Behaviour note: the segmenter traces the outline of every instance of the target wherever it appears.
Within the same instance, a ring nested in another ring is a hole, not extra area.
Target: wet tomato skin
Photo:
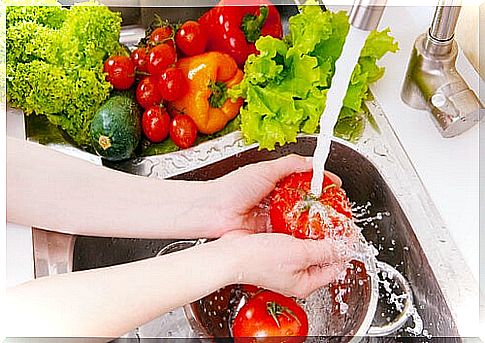
[[[169,131],[170,137],[177,146],[183,149],[189,148],[195,143],[197,136],[197,127],[195,123],[191,117],[185,114],[177,114],[173,119]]]
[[[179,68],[169,67],[161,74],[159,84],[159,88],[163,99],[169,101],[174,101],[180,99],[188,90],[189,85],[183,70]]]
[[[135,80],[135,66],[129,57],[125,56],[111,56],[105,61],[103,71],[107,73],[106,80],[112,84],[113,88],[120,90],[125,90],[130,88],[134,84]]]
[[[161,142],[166,139],[169,133],[170,117],[167,112],[163,107],[159,106],[152,106],[145,111],[142,116],[142,128],[145,135],[151,143],[157,143]]]
[[[131,59],[135,65],[136,71],[145,73],[148,72],[147,59],[148,59],[147,50],[146,48],[137,48],[131,52]]]
[[[298,211],[295,210],[297,204],[304,200],[312,197],[311,192],[311,186],[312,172],[300,172],[291,174],[279,182],[270,195],[269,213],[273,232],[283,233],[292,235],[298,238],[307,239],[307,238],[320,239],[331,236],[351,235],[351,222],[352,214],[349,202],[343,189],[334,184],[326,175],[324,179],[322,195],[317,199],[322,204],[333,208],[336,212],[330,219],[336,230],[325,226],[318,214],[310,215],[309,208],[303,208]]]
[[[162,99],[161,95],[158,88],[158,78],[154,76],[149,76],[142,79],[139,83],[136,90],[136,99],[140,106],[141,106],[145,109],[160,104]]]
[[[275,342],[275,338],[277,342],[294,343],[299,343],[304,342],[308,334],[308,319],[306,313],[293,299],[271,291],[262,291],[247,301],[247,302],[240,310],[235,318],[232,330],[235,342],[255,342],[257,337],[257,342]]]
[[[166,68],[170,66],[176,62],[176,55],[175,48],[169,44],[164,43],[156,46],[151,49],[148,58],[148,65],[147,67],[148,71],[151,75],[160,76]]]
[[[203,53],[206,49],[208,38],[207,32],[204,27],[195,21],[186,21],[178,30],[175,36],[175,40],[177,48],[186,56],[192,56],[197,55]]]
[[[162,26],[155,29],[150,35],[150,43],[154,45],[166,42],[173,37],[173,30],[171,26],[169,25],[165,25],[167,26]]]

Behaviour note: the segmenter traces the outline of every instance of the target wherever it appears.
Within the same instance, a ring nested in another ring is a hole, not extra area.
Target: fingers
[[[301,172],[310,171],[312,168],[312,157],[307,157],[301,156],[293,154],[274,160],[261,162],[247,166],[268,178],[272,179],[275,183],[290,174],[296,172]]]
[[[313,166],[313,157],[307,157],[294,154],[291,154],[274,160],[261,162],[253,164],[247,166],[247,168],[260,174],[272,179],[275,183],[292,173],[311,171]],[[335,174],[329,171],[325,171],[325,174],[339,187],[341,187],[342,183],[341,179]]]
[[[250,235],[253,232],[251,232],[247,230],[233,230],[224,234],[220,239],[224,240],[228,239],[232,239],[239,238]]]
[[[327,240],[314,240],[308,239],[306,240],[300,240],[304,247],[306,253],[305,256],[305,260],[306,266],[312,266],[316,265],[321,266],[332,264],[338,262],[342,262],[342,256],[335,249],[334,245],[330,244]]]
[[[340,178],[335,174],[329,171],[325,171],[325,175],[332,180],[333,183],[340,187],[342,186],[342,182]]]
[[[295,296],[301,298],[306,298],[315,291],[335,281],[341,273],[345,271],[346,266],[344,262],[328,265],[323,267],[319,266],[313,266],[307,269],[304,275],[298,285],[294,288]]]

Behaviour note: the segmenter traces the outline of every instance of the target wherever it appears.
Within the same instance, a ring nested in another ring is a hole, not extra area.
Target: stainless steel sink
[[[378,258],[399,270],[407,279],[412,286],[415,297],[415,305],[430,336],[458,336],[457,329],[433,271],[407,218],[391,190],[372,163],[346,143],[335,141],[332,145],[331,154],[326,167],[340,176],[350,199],[357,204],[371,203],[367,217],[374,217],[381,213],[386,213],[378,223],[378,228],[365,221],[363,233],[367,240],[374,242],[379,251]],[[172,241],[162,240],[120,239],[85,237],[78,237],[74,249],[73,270],[82,270],[118,264],[156,255],[161,248]],[[171,177],[180,180],[207,180],[216,178],[247,164],[276,158],[292,153],[311,156],[315,147],[316,137],[300,137],[297,143],[290,144],[271,152],[265,150],[261,151],[254,147],[211,164]],[[382,319],[384,325],[387,316],[392,316],[392,306],[382,306],[379,310],[385,315],[376,317]],[[140,163],[129,162],[134,169],[129,169],[134,172],[142,173],[147,169],[140,167]],[[409,332],[401,331],[398,335],[409,336]],[[407,326],[414,327],[412,319]]]
[[[358,205],[370,203],[368,217],[376,216],[380,213],[389,213],[375,224],[362,222],[364,236],[379,250],[378,260],[386,262],[403,273],[411,285],[414,295],[415,306],[423,322],[424,331],[417,333],[421,337],[455,337],[468,334],[475,325],[475,312],[469,313],[478,305],[478,286],[452,239],[437,210],[429,197],[376,100],[367,104],[379,127],[380,134],[368,127],[362,139],[355,145],[336,138],[326,167],[340,176],[350,199]],[[26,120],[28,139],[39,141],[57,149],[118,170],[160,179],[203,180],[215,178],[246,164],[279,157],[291,153],[312,155],[315,145],[315,136],[300,136],[297,142],[272,151],[258,151],[256,145],[245,146],[239,131],[184,151],[163,155],[146,157],[116,164],[105,162],[94,156],[80,151],[64,142],[61,135],[51,127],[47,128],[35,123],[35,116]],[[153,256],[174,240],[153,240],[89,237],[55,234],[37,230],[33,232],[36,277],[64,272],[83,270],[119,264]],[[127,334],[126,337],[193,337],[180,308]],[[146,25],[153,12],[153,8],[123,8],[125,25]],[[132,26],[122,38],[126,44],[137,43],[142,26]],[[170,11],[163,10],[163,18],[172,15],[179,19],[196,16],[174,8]],[[392,311],[392,307],[381,303],[379,310],[383,323]],[[296,10],[294,6],[282,6],[286,18]],[[404,336],[414,336],[412,332],[402,330],[395,335]],[[53,140],[46,137],[45,132],[53,132]],[[406,326],[412,328],[415,324],[411,319]]]
[[[478,288],[442,221],[376,101],[367,104],[381,130],[380,134],[369,127],[360,142],[355,145],[338,139],[334,139],[327,168],[340,176],[350,199],[358,205],[370,203],[368,217],[377,217],[379,213],[384,214],[379,221],[361,222],[364,236],[379,250],[378,259],[387,263],[399,270],[408,280],[413,290],[415,306],[423,322],[424,331],[418,330],[417,335],[423,337],[456,337],[461,334],[460,325],[467,329],[466,322],[470,320],[470,309],[478,300]],[[184,151],[157,156],[146,157],[116,164],[104,163],[108,167],[149,177],[185,180],[206,180],[216,178],[249,163],[272,159],[292,153],[311,156],[315,147],[316,136],[300,136],[297,143],[278,148],[274,151],[259,151],[255,145],[247,146],[243,143],[240,133],[236,132]],[[53,261],[43,252],[49,244],[49,233],[42,232],[48,238],[34,241],[38,265],[49,265],[36,276],[56,273],[67,265],[76,271],[119,264],[154,256],[164,247],[175,240],[155,240],[68,236],[66,245],[55,245],[63,252],[62,257]],[[193,337],[182,310],[178,309],[128,333],[126,337]],[[380,313],[374,324],[382,324],[396,311],[382,300],[378,309]],[[396,336],[416,336],[410,329],[416,325],[411,318],[406,325],[409,329],[396,332]]]

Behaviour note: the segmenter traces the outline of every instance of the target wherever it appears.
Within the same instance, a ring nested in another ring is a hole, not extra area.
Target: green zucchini
[[[121,95],[116,95],[108,99],[97,111],[91,124],[90,133],[93,147],[99,155],[108,160],[113,161],[118,161],[127,159],[133,156],[135,150],[140,140],[141,134],[140,111],[136,102],[129,97]]]

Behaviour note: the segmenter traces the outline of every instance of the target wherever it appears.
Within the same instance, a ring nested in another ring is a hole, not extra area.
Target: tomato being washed
[[[275,342],[275,336],[278,342],[293,343],[297,343],[304,342],[308,333],[308,319],[306,313],[293,299],[271,291],[262,291],[249,300],[239,311],[234,321],[232,331],[235,342]]]
[[[344,235],[349,236],[352,234],[352,223],[351,219],[352,215],[349,202],[344,191],[325,176],[323,186],[322,195],[317,199],[312,195],[310,190],[311,186],[312,172],[303,172],[301,173],[294,173],[280,181],[270,195],[270,216],[273,232],[286,233],[294,236],[298,238],[304,238],[321,239],[327,237],[333,238]],[[318,212],[318,207],[322,210]]]

